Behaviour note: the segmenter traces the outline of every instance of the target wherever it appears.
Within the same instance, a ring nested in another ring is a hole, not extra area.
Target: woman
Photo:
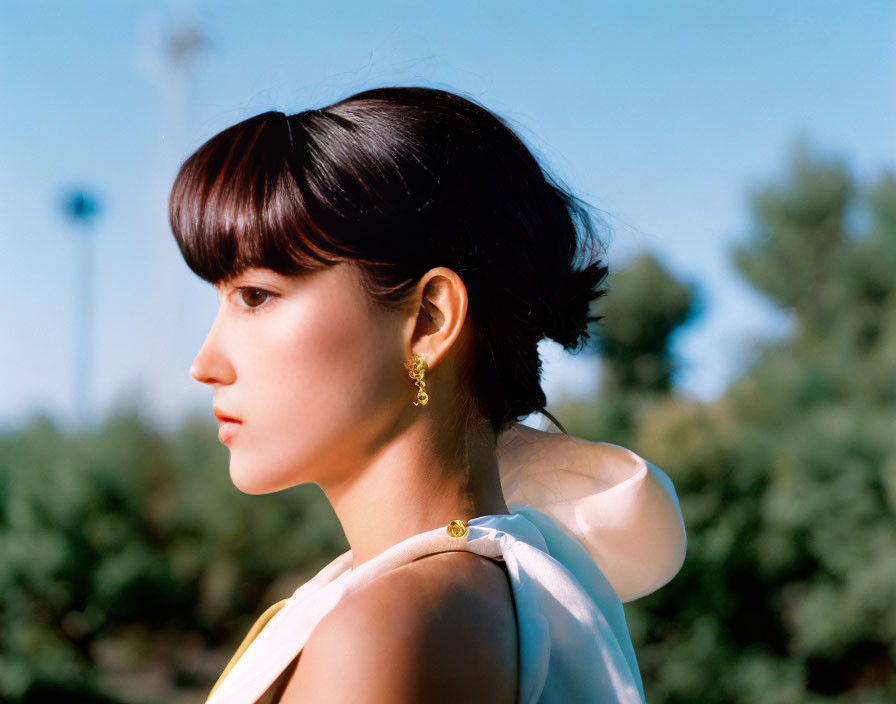
[[[169,201],[172,229],[188,266],[219,290],[219,313],[190,370],[195,379],[212,387],[220,440],[230,449],[230,478],[246,494],[270,493],[311,481],[321,486],[341,522],[351,549],[259,619],[212,692],[212,704],[259,702],[643,702],[643,688],[620,602],[653,590],[675,575],[684,557],[684,535],[674,489],[663,472],[622,447],[522,428],[516,421],[545,406],[537,344],[546,335],[572,350],[588,338],[589,309],[607,273],[586,209],[551,179],[512,130],[485,108],[457,95],[428,88],[380,88],[294,115],[266,111],[212,137],[183,164]]]

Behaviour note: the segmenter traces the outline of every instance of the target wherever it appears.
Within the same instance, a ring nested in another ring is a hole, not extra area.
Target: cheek
[[[275,491],[309,481],[325,482],[342,472],[350,472],[362,460],[365,450],[399,408],[404,370],[400,361],[400,334],[360,308],[344,308],[335,312],[323,302],[291,317],[289,322],[267,326],[252,347],[265,353],[247,365],[242,379],[251,410],[242,427],[244,447],[231,446],[231,474],[236,486],[250,493]],[[413,395],[412,382],[408,377],[407,398]]]

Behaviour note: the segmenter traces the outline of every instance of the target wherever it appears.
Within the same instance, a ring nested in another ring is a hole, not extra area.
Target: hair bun
[[[603,316],[589,315],[592,302],[604,294],[605,290],[597,288],[606,278],[608,268],[597,259],[582,269],[569,272],[539,297],[538,302],[540,309],[536,314],[542,321],[543,335],[554,340],[566,349],[576,349],[589,339],[591,333],[588,329],[589,323],[599,321]]]

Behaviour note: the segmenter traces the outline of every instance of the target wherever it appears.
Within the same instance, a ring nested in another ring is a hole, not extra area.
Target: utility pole
[[[93,340],[94,270],[93,235],[91,227],[100,210],[97,197],[77,188],[65,195],[62,204],[63,213],[74,226],[77,252],[76,294],[74,298],[76,307],[76,317],[74,367],[75,425],[82,430],[88,428],[93,420],[92,394]]]
[[[178,397],[189,381],[186,365],[178,355],[181,345],[179,308],[182,304],[181,292],[184,266],[168,226],[165,205],[177,168],[188,152],[192,106],[194,69],[206,46],[199,20],[199,0],[172,0],[167,10],[157,6],[142,17],[138,27],[137,63],[141,73],[158,90],[161,126],[156,162],[148,172],[150,177],[146,190],[148,199],[147,233],[146,286],[154,291],[153,306],[145,312],[148,356],[145,365],[147,377],[152,379],[150,404],[158,421],[175,417]]]

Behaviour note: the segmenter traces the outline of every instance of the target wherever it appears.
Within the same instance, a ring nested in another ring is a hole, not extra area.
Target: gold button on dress
[[[461,519],[456,519],[449,522],[447,529],[447,533],[449,536],[457,538],[462,537],[467,533],[467,522]]]

